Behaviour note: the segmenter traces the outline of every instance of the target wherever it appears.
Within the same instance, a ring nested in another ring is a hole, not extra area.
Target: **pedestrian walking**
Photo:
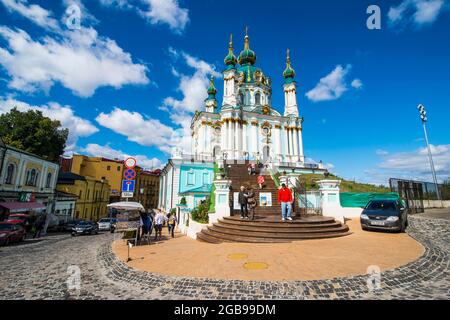
[[[171,214],[168,220],[169,235],[170,234],[174,239],[174,231],[177,223],[177,219],[175,215],[176,214]]]
[[[291,190],[283,183],[278,193],[278,203],[280,203],[282,212],[281,211],[282,217],[282,221],[286,221],[287,218],[290,221],[292,221],[292,206],[293,198]]]
[[[250,163],[247,165],[248,175],[252,175],[252,166]]]
[[[163,214],[163,212],[158,210],[154,219],[155,237],[154,239],[157,240],[159,237],[160,241],[162,237],[162,230],[164,222],[167,221],[167,217]]]
[[[247,202],[248,200],[248,208],[251,214],[252,220],[254,220],[255,211],[257,206],[256,196],[254,191],[251,185],[248,191]]]
[[[247,204],[248,204],[246,188],[243,186],[241,186],[240,191],[238,197],[238,201],[240,205],[241,213],[241,219],[248,218],[248,211]]]
[[[35,238],[39,238],[44,227],[46,218],[45,215],[43,216],[38,217],[36,221],[34,226],[34,230],[33,239]]]
[[[256,165],[257,164],[253,163],[251,165],[251,175],[256,175]]]
[[[260,189],[263,189],[263,185],[265,181],[263,175],[259,175],[257,179],[258,183]]]

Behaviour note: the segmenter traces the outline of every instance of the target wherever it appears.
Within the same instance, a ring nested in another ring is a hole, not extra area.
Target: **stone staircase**
[[[297,218],[292,221],[281,222],[280,217],[270,216],[268,217],[256,217],[255,220],[243,220],[238,217],[227,217],[218,221],[211,226],[197,234],[197,240],[210,243],[234,242],[257,243],[281,243],[302,240],[332,238],[345,236],[350,234],[348,226],[335,221],[334,219],[320,216],[312,216]]]
[[[265,182],[262,190],[260,190],[257,181],[258,175],[254,176],[249,176],[246,164],[234,164],[229,168],[228,177],[232,182],[229,202],[233,204],[233,192],[239,192],[240,186],[246,186],[251,185],[254,189],[258,205],[255,211],[255,220],[250,220],[240,219],[240,210],[232,210],[232,216],[224,218],[213,224],[201,232],[197,234],[197,240],[211,243],[234,242],[259,243],[269,243],[288,242],[300,240],[331,238],[346,236],[350,234],[348,226],[344,225],[332,218],[315,215],[302,216],[298,215],[291,221],[281,221],[281,205],[277,202],[278,189],[270,174],[264,175]],[[272,207],[261,207],[259,201],[259,194],[262,192],[270,192],[272,195]]]
[[[233,164],[229,170],[228,175],[229,179],[232,181],[230,193],[230,203],[233,203],[233,196],[234,192],[239,192],[241,186],[247,186],[251,185],[255,191],[255,195],[258,205],[255,211],[255,216],[270,216],[274,215],[281,216],[281,205],[277,202],[278,192],[278,188],[267,171],[267,175],[263,175],[265,182],[262,190],[260,190],[257,181],[259,171],[257,168],[257,175],[251,176],[248,173],[247,164]],[[259,201],[261,192],[266,193],[272,193],[272,207],[261,207]],[[232,210],[232,215],[240,216],[240,210]]]

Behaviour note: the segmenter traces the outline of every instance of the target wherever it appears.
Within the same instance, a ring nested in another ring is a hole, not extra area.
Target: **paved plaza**
[[[133,270],[113,254],[112,247],[113,235],[108,233],[97,236],[89,236],[73,238],[67,235],[55,235],[39,242],[0,248],[0,271],[2,275],[0,279],[0,299],[367,299],[450,299],[450,270],[449,266],[450,236],[450,221],[411,215],[408,233],[424,247],[424,253],[419,258],[403,266],[376,274],[345,277],[323,280],[258,281],[226,280],[158,275],[154,273]],[[72,279],[74,268],[81,271],[80,286],[68,286],[68,279]]]

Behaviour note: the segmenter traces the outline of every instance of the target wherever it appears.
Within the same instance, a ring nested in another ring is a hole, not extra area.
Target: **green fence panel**
[[[365,207],[370,200],[397,200],[400,198],[398,193],[355,193],[345,192],[340,194],[340,202],[342,207]]]

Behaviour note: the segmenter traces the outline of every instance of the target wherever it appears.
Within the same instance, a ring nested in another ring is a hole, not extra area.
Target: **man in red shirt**
[[[282,221],[286,221],[286,217],[289,221],[292,221],[291,213],[292,211],[292,206],[293,198],[291,190],[283,183],[281,188],[278,193],[278,201],[281,205],[282,215]],[[287,215],[286,213],[287,210]]]

